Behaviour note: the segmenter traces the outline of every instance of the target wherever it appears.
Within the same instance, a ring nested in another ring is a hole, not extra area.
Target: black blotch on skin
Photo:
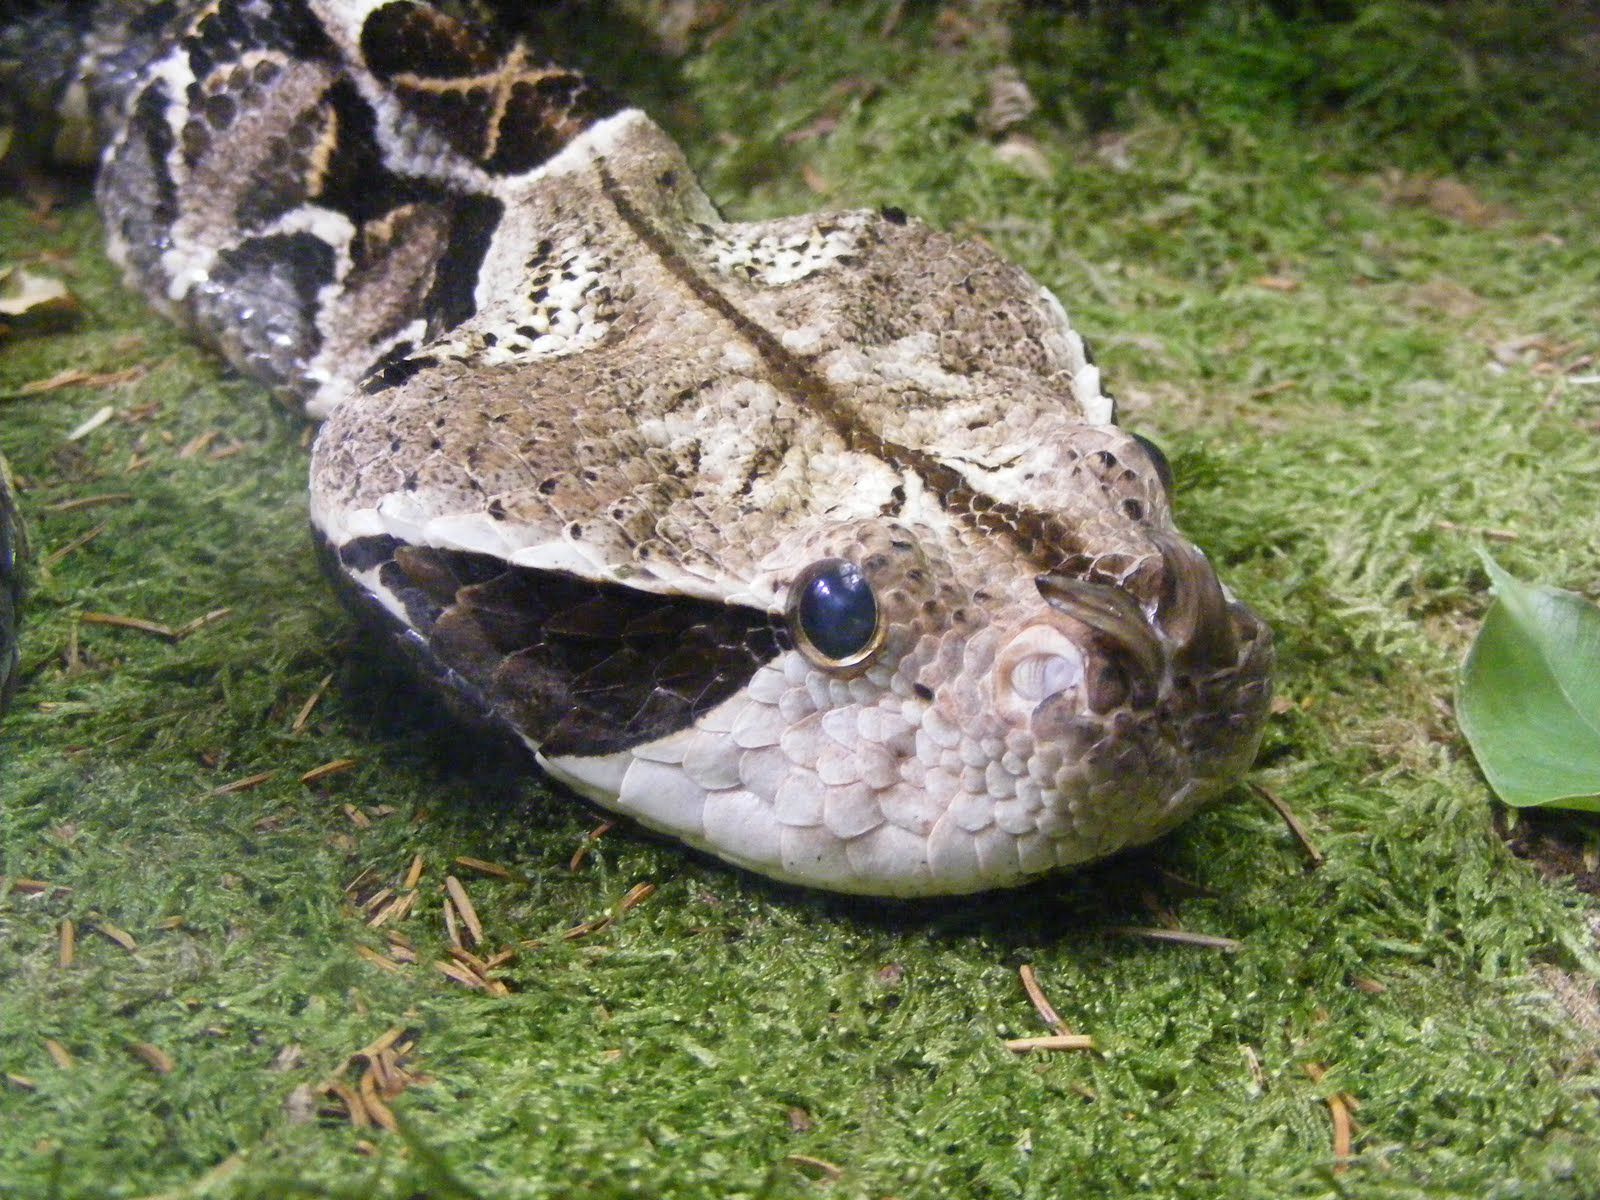
[[[505,174],[521,173],[541,164],[597,120],[621,110],[622,103],[575,72],[553,67],[524,73],[507,59],[504,49],[481,30],[424,7],[408,3],[391,3],[378,8],[365,21],[359,38],[363,55],[376,77],[388,81],[403,73],[424,77],[426,86],[394,84],[394,94],[403,106],[445,138],[452,147],[490,172]]]
[[[413,198],[404,182],[385,168],[377,138],[375,113],[347,77],[331,84],[322,98],[336,119],[337,137],[324,172],[317,198],[319,204],[343,213],[359,226],[388,211],[404,200]]]
[[[489,123],[495,107],[495,95],[489,87],[457,88],[441,91],[397,86],[395,94],[403,106],[443,136],[453,148],[468,158],[481,163],[488,144]]]
[[[474,295],[480,268],[504,209],[499,201],[483,196],[461,196],[451,212],[451,226],[446,250],[436,266],[433,285],[423,306],[428,320],[428,336],[433,337],[452,328],[472,315],[476,309]]]
[[[394,347],[369,369],[359,385],[363,394],[374,395],[402,384],[421,371],[438,365],[438,358],[427,355],[411,356],[412,344],[407,341]]]
[[[364,572],[369,571],[392,559],[395,553],[404,543],[388,534],[357,539],[340,548],[338,554],[339,562],[351,572]]]
[[[519,81],[512,87],[500,121],[495,150],[481,165],[495,173],[521,173],[549,159],[579,133],[597,120],[621,110],[620,102],[576,73],[563,71],[528,81]]]
[[[241,0],[222,0],[213,11],[202,16],[184,43],[195,77],[204,79],[219,64],[237,61],[247,52],[254,50],[276,51],[298,59],[331,61],[339,57],[322,24],[302,0],[279,0],[270,6],[246,3]]]
[[[144,161],[125,172],[109,172],[108,186],[120,192],[129,182],[139,185],[137,194],[122,197],[116,208],[122,213],[117,222],[134,260],[144,266],[147,260],[156,260],[169,241],[168,230],[178,214],[177,190],[168,170],[169,155],[174,145],[174,134],[166,118],[170,100],[165,86],[158,82],[144,89],[138,97],[130,123],[129,146],[117,156],[140,154]]]
[[[218,252],[217,261],[230,276],[258,276],[269,275],[287,282],[299,299],[304,311],[314,311],[317,291],[332,278],[334,252],[327,243],[309,233],[269,234],[247,240],[236,247]]]
[[[322,136],[323,114],[315,106],[297,114],[267,148],[252,186],[243,192],[234,211],[234,221],[242,230],[262,230],[308,200],[307,182],[309,157],[317,140]],[[212,133],[193,121],[184,129],[185,159],[192,167],[212,153],[216,142]]]
[[[403,71],[435,78],[448,78],[485,73],[495,66],[500,54],[481,32],[439,12],[405,0],[375,8],[364,23],[360,35],[360,49],[370,71],[384,81]]]

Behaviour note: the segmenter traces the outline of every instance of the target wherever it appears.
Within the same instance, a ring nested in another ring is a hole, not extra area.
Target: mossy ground
[[[478,754],[374,663],[312,564],[303,517],[305,429],[118,288],[86,201],[39,217],[19,198],[0,203],[3,256],[62,275],[86,308],[76,330],[9,342],[0,363],[0,445],[27,484],[23,502],[42,563],[29,612],[24,687],[4,728],[0,981],[0,1192],[8,1196],[1323,1196],[1594,1197],[1600,1182],[1591,900],[1512,857],[1448,709],[1454,669],[1487,602],[1476,530],[1507,531],[1495,553],[1519,575],[1600,593],[1600,393],[1582,356],[1600,353],[1600,150],[1554,92],[1528,103],[1418,4],[1366,4],[1366,26],[1300,25],[1259,6],[1198,6],[1187,28],[1014,13],[1010,51],[983,14],[891,5],[814,6],[795,1],[738,13],[665,76],[649,81],[717,197],[738,215],[887,203],[992,242],[1053,287],[1095,345],[1129,425],[1165,443],[1180,479],[1182,521],[1279,634],[1281,703],[1255,776],[1299,810],[1328,859],[1311,872],[1278,820],[1243,791],[1149,852],[1011,895],[926,907],[842,903],[774,887],[619,829],[567,870],[595,817],[505,760]],[[392,1134],[307,1109],[304,1092],[392,1026],[415,1042]],[[443,975],[442,878],[454,869],[482,915],[488,952],[518,946],[504,998],[471,991]],[[1045,102],[1018,157],[978,132],[989,70],[1009,55]],[[357,952],[391,948],[344,891],[397,885],[421,854],[420,904],[401,922],[418,962],[390,972]],[[1045,1032],[1017,981],[1023,962],[1099,1053],[1016,1058],[1001,1039]],[[1111,926],[1169,921],[1241,942],[1235,954],[1113,936]],[[222,607],[232,614],[178,642],[82,621],[92,611],[180,624]],[[32,380],[133,367],[136,381],[12,398]],[[1354,1159],[1335,1164],[1327,1096],[1353,1100]],[[647,880],[656,893],[589,937],[561,938]],[[1320,53],[1356,82],[1303,104]],[[451,866],[460,855],[506,865],[512,880]],[[342,757],[357,765],[308,787],[301,773]],[[116,416],[76,442],[66,435],[106,403]],[[327,675],[334,679],[302,730],[295,716]],[[77,929],[75,961],[59,966],[62,921]],[[126,493],[123,502],[64,509],[82,497]],[[265,771],[273,777],[245,792],[218,787]],[[1545,62],[1532,35],[1503,47]]]

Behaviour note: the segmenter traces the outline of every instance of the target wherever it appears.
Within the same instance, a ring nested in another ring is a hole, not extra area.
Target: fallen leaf
[[[1503,801],[1517,807],[1544,806],[1600,812],[1600,608],[1576,593],[1542,585],[1527,584],[1506,573],[1486,554],[1482,555],[1497,596],[1460,671],[1456,703],[1457,719],[1490,785]]]
[[[71,442],[80,440],[107,423],[113,416],[115,411],[112,405],[104,405],[93,414],[82,422],[67,435],[66,440]]]
[[[1039,105],[1019,71],[1012,64],[1002,64],[991,71],[986,79],[987,100],[984,108],[977,116],[979,126],[989,137],[998,137],[1025,121],[1037,111]]]
[[[997,144],[994,149],[995,155],[1003,164],[1019,173],[1047,181],[1054,177],[1054,169],[1047,155],[1034,140],[1022,135],[1012,135]]]

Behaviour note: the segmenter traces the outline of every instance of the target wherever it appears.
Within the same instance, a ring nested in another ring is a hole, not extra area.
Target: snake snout
[[[1053,574],[1037,576],[1035,582],[1050,611],[1012,638],[1000,655],[997,679],[1001,708],[1024,719],[1046,702],[1071,692],[1089,709],[1100,714],[1128,703],[1143,708],[1155,702],[1166,661],[1161,641],[1134,598],[1119,587]]]
[[[1263,626],[1244,606],[1229,599],[1206,555],[1175,532],[1153,529],[1146,534],[1159,556],[1159,570],[1143,574],[1149,594],[1142,599],[1126,587],[1056,574],[1038,575],[1035,585],[1049,606],[1087,636],[1086,648],[1104,663],[1098,672],[1089,668],[1089,706],[1099,712],[1131,701],[1136,707],[1150,704],[1168,667],[1178,676],[1215,674],[1238,665],[1244,648],[1257,637]]]

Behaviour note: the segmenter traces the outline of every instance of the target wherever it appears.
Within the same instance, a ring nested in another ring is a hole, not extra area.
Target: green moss
[[[42,572],[29,613],[24,688],[4,727],[3,872],[61,886],[0,894],[0,1070],[32,1082],[0,1092],[0,1177],[9,1196],[410,1196],[1594,1196],[1600,1178],[1592,1040],[1553,996],[1592,987],[1591,903],[1514,860],[1491,828],[1492,802],[1445,710],[1451,673],[1488,599],[1471,529],[1513,530],[1498,557],[1521,575],[1600,592],[1598,393],[1559,370],[1594,352],[1598,152],[1549,123],[1584,93],[1551,91],[1514,123],[1500,91],[1479,100],[1399,81],[1362,102],[1302,104],[1294,83],[1339,63],[1362,79],[1411,54],[1417,78],[1447,77],[1459,60],[1425,42],[1335,48],[1364,29],[1438,29],[1445,6],[1366,5],[1366,25],[1294,26],[1284,5],[1180,12],[1195,37],[1019,16],[1011,45],[1045,107],[1028,125],[1046,177],[1009,167],[976,128],[988,70],[1007,57],[999,25],[961,33],[918,5],[884,38],[885,5],[826,7],[794,2],[747,9],[680,66],[697,118],[673,116],[714,195],[741,215],[815,207],[803,165],[837,206],[890,203],[993,242],[1057,289],[1096,348],[1130,424],[1163,440],[1180,476],[1182,519],[1278,631],[1287,710],[1273,720],[1257,777],[1297,807],[1329,858],[1309,873],[1277,820],[1242,793],[1150,852],[1013,895],[907,910],[798,895],[618,830],[567,871],[594,817],[506,761],[481,757],[374,663],[314,570],[304,532],[302,428],[120,290],[83,201],[41,221],[18,201],[0,202],[0,243],[11,260],[51,253],[88,310],[75,332],[8,343],[0,360],[0,396],[64,369],[145,368],[137,382],[0,401],[0,445],[23,477],[33,538],[44,556],[100,532]],[[412,1031],[417,1081],[393,1102],[400,1136],[298,1115],[288,1100],[393,1025]],[[495,949],[534,940],[506,970],[509,998],[473,994],[440,973],[442,876],[459,855],[508,865],[520,879],[461,873]],[[419,962],[387,973],[356,952],[385,945],[343,891],[397,885],[414,853],[426,860],[420,907],[402,922]],[[1015,977],[1023,961],[1101,1054],[1016,1059],[1000,1039],[1043,1032]],[[1232,956],[1108,935],[1163,916],[1243,943]],[[1080,122],[1082,39],[1117,45],[1103,117]],[[180,624],[222,607],[232,614],[177,643],[77,620],[95,610]],[[1464,115],[1507,153],[1428,155],[1429,131]],[[1356,1159],[1335,1174],[1326,1095],[1356,1098]],[[1472,160],[1459,177],[1479,210],[1386,170]],[[588,938],[561,939],[644,880],[657,893]],[[76,443],[64,436],[106,402],[119,417]],[[339,757],[358,765],[308,788],[299,775]],[[78,929],[76,962],[57,966],[60,921]],[[61,512],[64,500],[129,492],[125,503]],[[164,1076],[127,1049],[144,1041],[172,1057]],[[328,674],[334,681],[300,732],[294,718]],[[254,790],[217,794],[220,785],[271,770]],[[789,1155],[839,1164],[831,1183]],[[101,922],[132,934],[132,952],[94,930]],[[56,1066],[43,1038],[67,1047],[77,1065]]]

